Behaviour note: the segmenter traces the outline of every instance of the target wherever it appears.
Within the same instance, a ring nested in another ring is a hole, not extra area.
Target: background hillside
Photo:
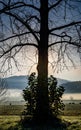
[[[4,81],[7,88],[8,89],[17,89],[22,90],[27,86],[28,80],[28,76],[14,76],[6,78],[5,77]],[[58,85],[62,85],[65,89],[65,93],[81,93],[81,81],[73,81],[73,82],[66,80],[57,78],[58,82]]]
[[[28,76],[14,76],[12,77],[6,78],[5,81],[7,82],[8,88],[9,89],[18,89],[22,90],[27,86],[28,80]],[[81,81],[73,81],[73,82],[66,80],[58,78],[57,81],[58,79],[58,85],[62,85],[65,89],[65,93],[81,93]]]
[[[75,81],[71,82],[68,82],[64,84],[61,85],[64,86],[65,89],[65,93],[81,93],[81,81]]]
[[[7,88],[10,89],[19,89],[23,90],[27,85],[28,81],[28,76],[11,76],[13,77],[9,77],[2,80],[4,81]],[[58,79],[58,85],[67,83],[68,82],[70,81],[58,78],[57,81]]]
[[[5,82],[7,83],[7,88],[10,89],[22,89],[23,90],[27,85],[28,80],[28,76],[13,76],[11,77],[5,78]]]

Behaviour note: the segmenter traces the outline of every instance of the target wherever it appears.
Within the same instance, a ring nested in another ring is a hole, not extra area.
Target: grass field
[[[66,116],[81,116],[81,104],[66,104],[65,107],[63,114]]]
[[[24,110],[25,106],[21,105],[0,105],[0,115],[20,115]]]
[[[8,106],[6,105],[4,106],[0,106],[0,130],[28,130],[32,130],[31,128],[27,128],[27,129],[26,128],[22,128],[20,124],[19,125],[20,118],[21,120],[20,116],[23,110],[24,110],[24,106],[20,105],[16,106],[18,105],[10,105],[12,106],[8,105]],[[67,130],[81,130],[81,104],[66,104],[65,109],[63,113],[63,115],[61,115],[62,120],[63,122],[67,122]],[[36,129],[38,130],[57,130],[55,129],[51,128],[53,129],[40,128],[42,129]],[[59,130],[63,130],[59,128],[60,129],[56,129]]]
[[[27,129],[26,128],[22,128],[20,124],[19,125],[20,117],[21,116],[11,116],[7,115],[9,116],[0,116],[0,130],[29,130],[33,130],[31,128],[27,128]],[[81,130],[81,116],[61,116],[62,120],[65,122],[66,120],[67,124],[67,130]],[[38,130],[56,130],[58,129],[54,129],[52,128],[53,129],[48,129],[44,128],[46,129],[42,128],[44,129],[38,128],[40,129],[35,129]],[[59,128],[58,130],[63,130]]]
[[[20,116],[8,116],[10,115],[7,116],[3,115],[5,116],[0,116],[0,130],[13,130],[17,129],[18,123],[20,120]],[[18,128],[19,130],[19,127]]]
[[[25,107],[24,105],[0,105],[0,115],[19,115],[24,111]],[[79,115],[80,117],[81,113],[81,104],[67,104],[66,103],[65,108],[62,114],[62,115],[69,116],[78,116]]]
[[[67,122],[67,130],[81,130],[81,116],[63,116],[61,117],[62,119],[63,120]]]

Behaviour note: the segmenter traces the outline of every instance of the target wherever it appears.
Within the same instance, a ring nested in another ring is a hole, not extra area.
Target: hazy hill
[[[71,81],[67,80],[58,78],[57,77],[58,85],[64,84],[69,82]]]
[[[28,80],[28,76],[14,76],[6,78],[5,79],[5,83],[6,81],[5,85],[6,84],[8,89],[16,89],[23,90],[27,85]],[[65,87],[65,93],[81,93],[81,81],[76,81],[72,82],[67,80],[57,78],[59,79],[57,79],[58,81],[58,85],[61,85]]]
[[[5,78],[5,82],[6,82],[8,90],[9,89],[22,89],[26,87],[27,85],[28,80],[28,76],[13,76],[11,77]]]
[[[71,82],[68,82],[64,84],[61,85],[64,86],[65,89],[65,93],[81,93],[81,81],[75,81]]]
[[[6,84],[8,89],[23,89],[27,86],[28,80],[28,76],[11,76],[13,77],[9,77],[4,79],[5,83]],[[59,79],[58,77],[57,81],[58,79],[58,85],[63,84],[69,82],[69,81],[63,79]]]

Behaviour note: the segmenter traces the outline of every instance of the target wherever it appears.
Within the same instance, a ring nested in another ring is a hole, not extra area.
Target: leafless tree
[[[75,61],[76,53],[81,54],[81,1],[79,0],[6,0],[0,0],[0,32],[4,34],[4,37],[1,37],[0,42],[0,51],[1,65],[1,72],[3,69],[3,67],[6,62],[7,66],[6,64],[6,70],[7,70],[12,67],[11,66],[12,59],[17,67],[16,55],[25,47],[32,46],[38,51],[38,63],[37,67],[38,75],[38,82],[37,93],[38,91],[37,100],[37,104],[36,115],[40,121],[41,118],[42,119],[47,119],[47,118],[49,114],[49,109],[48,88],[48,84],[47,80],[48,76],[48,62],[52,62],[51,63],[54,70],[58,65],[58,67],[64,65],[62,66],[67,67],[66,62],[67,64],[67,61],[72,63],[74,66],[73,58]],[[53,62],[49,61],[48,61],[48,57],[50,54],[53,59]]]

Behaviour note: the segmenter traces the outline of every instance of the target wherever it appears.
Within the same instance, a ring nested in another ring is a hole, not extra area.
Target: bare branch
[[[53,28],[49,30],[49,34],[54,31],[57,30],[63,29],[68,27],[73,26],[79,24],[81,24],[81,21],[75,21],[77,22],[72,22],[68,24],[63,25],[58,27]]]
[[[10,39],[22,36],[26,34],[30,34],[32,32],[27,32],[29,31],[19,34],[14,35],[1,40],[0,41],[1,42],[3,42]],[[39,32],[35,32],[33,33],[37,33]]]
[[[18,8],[22,7],[26,7],[24,6],[29,7],[38,11],[40,11],[38,10],[40,9],[35,6],[31,4],[27,4],[24,2],[16,2],[10,5],[11,4],[7,5],[3,2],[1,0],[0,3],[4,5],[5,7],[1,10],[0,11],[1,12],[3,12],[5,10],[6,11]]]
[[[59,41],[49,44],[48,48],[49,47],[54,46],[54,45],[62,43],[67,43],[71,45],[78,46],[76,47],[81,48],[81,44],[79,43],[69,41],[63,40],[65,41]]]
[[[6,54],[12,51],[14,48],[19,47],[29,46],[33,46],[37,48],[39,47],[35,44],[31,43],[25,43],[23,44],[17,44],[13,46],[7,50],[3,52],[4,53],[0,55],[0,59],[1,58]]]
[[[20,22],[26,27],[27,27],[27,28],[32,34],[35,38],[38,43],[39,41],[38,37],[37,37],[32,29],[28,24],[27,22],[26,22],[21,18],[15,14],[14,14],[10,12],[3,12],[6,14],[15,18]]]
[[[62,0],[58,0],[56,3],[49,7],[48,11],[51,11],[49,10],[54,9],[54,7],[58,6],[60,3],[61,1],[62,3]]]

